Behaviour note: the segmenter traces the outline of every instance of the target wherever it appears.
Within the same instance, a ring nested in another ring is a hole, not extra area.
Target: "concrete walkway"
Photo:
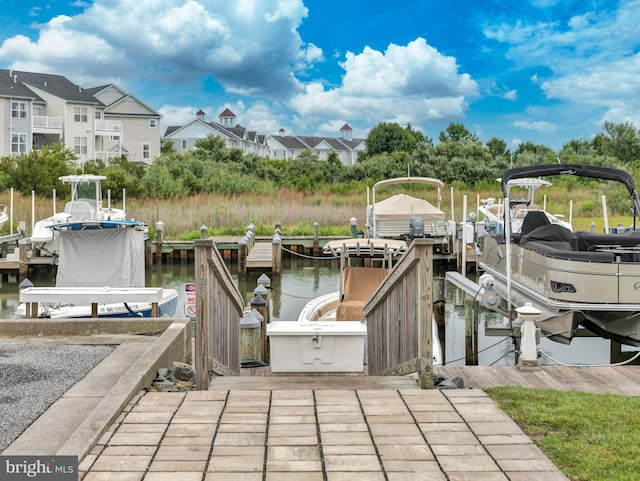
[[[142,393],[134,399],[80,465],[84,481],[201,481],[369,481],[471,480],[496,481],[568,480],[505,413],[481,390],[353,389],[222,389],[181,393]]]

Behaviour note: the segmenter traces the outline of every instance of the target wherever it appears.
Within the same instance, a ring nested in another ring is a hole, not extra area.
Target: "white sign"
[[[196,287],[195,283],[189,283],[185,285],[185,313],[186,317],[192,318],[196,318]]]

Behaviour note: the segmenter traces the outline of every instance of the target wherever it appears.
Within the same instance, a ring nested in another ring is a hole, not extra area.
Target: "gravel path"
[[[101,345],[48,345],[26,344],[0,344],[0,453],[6,449],[13,441],[74,384],[83,378],[94,367],[114,350],[115,346]]]

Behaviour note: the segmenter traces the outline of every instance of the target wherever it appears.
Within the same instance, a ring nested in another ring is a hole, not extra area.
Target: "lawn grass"
[[[611,395],[511,387],[485,388],[487,393],[533,440],[556,465],[573,481],[640,481],[640,398]]]

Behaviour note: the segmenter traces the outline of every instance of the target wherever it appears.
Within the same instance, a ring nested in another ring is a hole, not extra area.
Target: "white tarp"
[[[136,229],[121,228],[107,229],[64,231],[59,232],[59,259],[56,283],[56,287],[145,287],[145,279],[144,232]]]

